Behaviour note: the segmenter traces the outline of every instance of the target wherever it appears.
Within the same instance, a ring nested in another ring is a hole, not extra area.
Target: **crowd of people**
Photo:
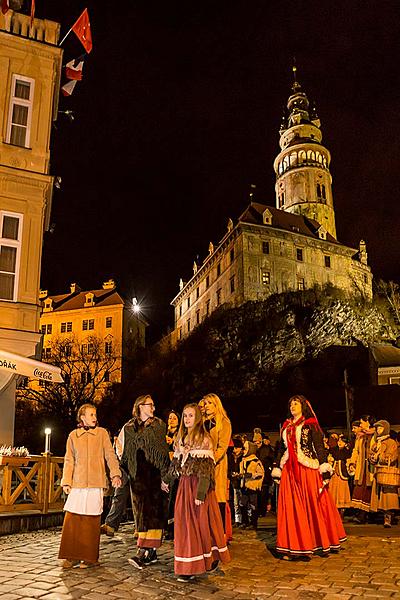
[[[316,554],[323,556],[339,550],[346,537],[342,522],[345,511],[352,512],[355,522],[364,523],[369,513],[383,513],[385,527],[390,527],[395,513],[399,508],[399,439],[394,439],[388,421],[376,421],[368,414],[353,423],[353,440],[336,433],[324,434],[309,401],[299,394],[289,399],[287,418],[282,427],[280,440],[273,446],[268,436],[256,427],[251,434],[232,434],[231,422],[217,394],[207,394],[197,403],[186,404],[181,414],[172,409],[167,416],[167,424],[155,415],[155,403],[150,395],[139,396],[133,406],[132,417],[121,429],[113,448],[106,430],[98,426],[95,406],[83,405],[77,413],[78,427],[69,435],[61,484],[67,497],[59,555],[65,569],[76,567],[86,568],[98,565],[100,532],[113,537],[123,518],[130,497],[136,532],[136,553],[128,561],[139,571],[158,561],[157,550],[165,538],[174,539],[174,570],[179,581],[186,582],[201,574],[213,572],[230,559],[228,547],[235,528],[257,528],[259,518],[269,512],[277,512],[276,555],[284,560],[303,559]],[[110,507],[104,523],[100,525],[107,471],[114,490]]]

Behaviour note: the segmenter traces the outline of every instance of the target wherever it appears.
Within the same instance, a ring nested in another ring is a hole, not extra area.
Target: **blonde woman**
[[[221,517],[214,490],[214,476],[215,464],[211,438],[205,430],[201,413],[196,404],[187,404],[183,410],[183,414],[176,440],[174,456],[170,470],[172,476],[180,476],[176,501],[175,512],[174,568],[179,581],[187,582],[198,575],[216,570],[220,560],[227,563],[230,559],[225,539]]]
[[[204,425],[211,438],[213,445],[214,456],[216,464],[215,471],[215,491],[225,530],[225,524],[226,504],[228,500],[228,466],[227,451],[231,438],[232,430],[230,421],[219,397],[216,394],[210,393],[201,398],[204,405],[205,416]]]
[[[80,569],[98,565],[100,533],[100,521],[103,508],[103,490],[108,488],[105,470],[105,460],[109,468],[112,485],[116,488],[121,486],[121,475],[118,460],[113,449],[107,431],[97,425],[96,407],[90,404],[83,404],[77,414],[78,427],[68,436],[61,486],[68,497],[64,507],[65,515],[59,553],[59,558],[64,559],[63,568],[71,568],[80,564]]]

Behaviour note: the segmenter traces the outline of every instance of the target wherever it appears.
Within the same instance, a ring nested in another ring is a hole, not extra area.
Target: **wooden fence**
[[[0,514],[9,513],[18,513],[24,511],[34,511],[46,515],[49,511],[62,510],[64,501],[60,484],[62,475],[63,457],[55,457],[48,453],[41,456],[17,457],[10,457],[0,456],[0,480],[2,474],[2,485],[0,499]]]

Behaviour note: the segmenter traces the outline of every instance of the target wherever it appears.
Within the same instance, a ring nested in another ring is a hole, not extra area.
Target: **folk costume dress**
[[[347,508],[352,506],[349,484],[349,474],[347,470],[347,461],[350,457],[351,453],[350,449],[344,448],[340,449],[336,447],[331,449],[330,454],[333,459],[333,468],[334,472],[329,483],[329,491],[337,508]]]
[[[138,535],[137,548],[160,548],[162,541],[162,533],[166,525],[168,496],[161,489],[161,481],[166,479],[170,462],[168,448],[166,441],[166,424],[156,416],[143,422],[133,418],[124,427],[123,453],[121,461],[122,466],[128,471],[130,480],[132,505],[135,516]]]
[[[332,475],[332,468],[326,461],[327,455],[323,445],[323,437],[317,419],[301,417],[294,422],[291,418],[285,422],[282,429],[282,436],[286,449],[281,460],[281,477],[278,500],[277,527],[277,552],[286,555],[310,555],[339,549],[342,542],[346,540],[346,536],[339,513],[323,481]]]
[[[371,493],[371,511],[383,511],[385,512],[399,509],[399,488],[396,482],[389,480],[382,484],[378,477],[378,473],[386,470],[391,467],[397,467],[399,459],[399,451],[396,441],[390,438],[390,424],[383,420],[378,422],[384,426],[383,434],[380,436],[375,435],[372,439],[369,456],[369,460],[374,469],[374,476]]]
[[[215,464],[211,441],[205,438],[202,444],[196,447],[178,446],[175,451],[170,470],[170,477],[180,476],[175,506],[174,568],[177,575],[198,575],[210,570],[213,562],[219,560],[223,562],[228,562],[230,557],[226,542],[221,516],[215,492]],[[204,501],[199,505],[195,504],[195,498]]]
[[[354,484],[352,499],[352,507],[356,508],[365,512],[370,512],[371,508],[371,498],[373,478],[373,468],[371,468],[368,460],[369,456],[372,437],[375,429],[371,428],[358,434],[356,438],[355,444],[350,461],[350,465],[355,465]]]
[[[118,460],[116,456],[107,431],[100,427],[78,427],[68,436],[61,486],[69,485],[71,489],[64,507],[65,514],[60,545],[59,558],[73,561],[78,560],[88,563],[97,563],[99,557],[100,527],[101,514],[103,510],[103,490],[108,488],[105,466],[105,460],[109,468],[111,478],[117,476],[121,477]]]

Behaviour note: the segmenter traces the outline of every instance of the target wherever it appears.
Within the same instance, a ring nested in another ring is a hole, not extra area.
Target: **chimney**
[[[76,283],[71,283],[70,286],[70,293],[73,294],[74,294],[81,291],[81,290],[80,286]]]
[[[107,281],[103,282],[103,284],[102,286],[104,290],[111,290],[115,288],[115,283],[114,279],[111,278]]]

